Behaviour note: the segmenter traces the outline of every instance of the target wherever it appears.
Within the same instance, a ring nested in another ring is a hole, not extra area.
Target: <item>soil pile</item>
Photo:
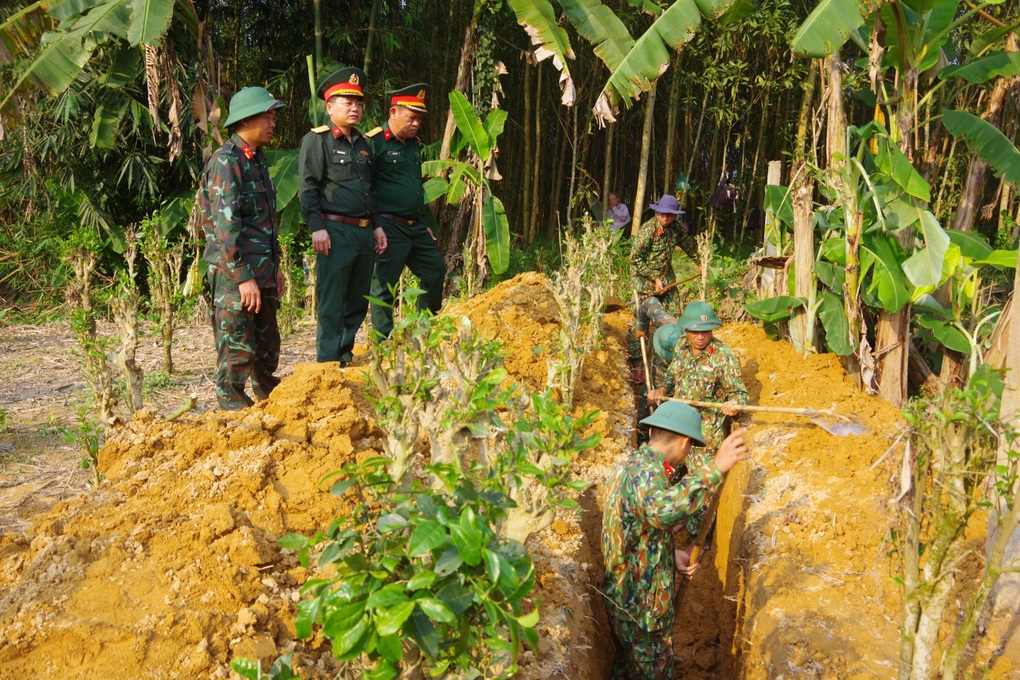
[[[284,532],[312,534],[345,510],[318,480],[349,461],[381,452],[381,432],[376,429],[359,368],[340,369],[335,365],[299,364],[268,400],[238,414],[213,411],[168,422],[150,410],[137,413],[100,451],[100,468],[107,479],[98,490],[56,506],[38,518],[28,535],[6,535],[0,542],[0,668],[1,677],[228,677],[228,661],[237,655],[268,659],[293,648],[299,672],[308,677],[331,677],[338,670],[322,642],[294,643],[292,611],[307,573],[275,543]],[[568,514],[530,542],[539,573],[535,595],[542,598],[542,653],[524,658],[524,677],[544,677],[556,671],[571,677],[597,677],[606,664],[607,644],[598,644],[589,602],[600,574],[597,545],[592,546],[576,514]],[[545,382],[544,354],[550,352],[557,327],[554,307],[542,277],[526,274],[450,311],[471,317],[482,331],[505,342],[512,353],[506,364],[513,378],[536,388]],[[578,407],[604,409],[594,428],[605,436],[603,446],[579,466],[600,471],[628,444],[632,423],[622,346],[629,315],[620,312],[611,318],[605,345],[590,361],[577,398]],[[590,645],[598,654],[581,653]]]

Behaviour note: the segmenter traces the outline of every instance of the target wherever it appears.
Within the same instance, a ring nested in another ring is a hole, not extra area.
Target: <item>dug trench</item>
[[[364,366],[299,364],[268,400],[238,414],[211,410],[167,422],[155,411],[141,411],[111,436],[99,454],[106,480],[99,488],[40,513],[28,532],[0,536],[0,678],[102,677],[230,677],[229,660],[238,655],[268,660],[290,649],[302,678],[337,677],[342,671],[323,640],[294,641],[294,605],[308,573],[275,541],[286,532],[313,534],[346,509],[318,481],[347,462],[380,453],[383,441],[365,394]],[[902,449],[893,445],[900,422],[895,408],[858,392],[834,358],[822,355],[803,358],[750,325],[734,325],[718,332],[740,355],[753,404],[835,407],[863,418],[869,431],[857,437],[835,437],[806,422],[771,416],[747,420],[753,458],[730,474],[722,494],[715,542],[696,577],[683,591],[675,632],[680,678],[889,677],[895,673],[899,595],[883,542],[890,524],[890,481],[900,466]],[[603,436],[599,447],[575,460],[573,473],[592,484],[580,497],[582,511],[566,513],[528,542],[539,574],[534,595],[541,599],[540,647],[522,655],[520,678],[608,678],[613,656],[601,587],[600,531],[603,482],[612,464],[635,446],[634,407],[626,357],[630,311],[607,313],[604,345],[587,358],[575,405],[602,411],[592,428]],[[558,328],[556,308],[542,275],[524,274],[464,303],[451,306],[447,313],[469,317],[482,333],[503,342],[509,352],[505,366],[514,380],[540,389]]]

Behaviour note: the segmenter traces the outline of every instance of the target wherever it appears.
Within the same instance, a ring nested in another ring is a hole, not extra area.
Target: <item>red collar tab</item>
[[[386,129],[384,132],[384,138],[387,142],[388,141],[393,137],[392,133],[390,129]]]
[[[672,479],[675,472],[674,468],[666,461],[663,461],[663,467],[668,479]]]
[[[343,133],[342,129],[337,125],[334,125],[332,129],[332,133],[335,138],[339,138]]]
[[[248,143],[245,143],[242,148],[242,152],[246,159],[251,160],[254,158],[255,153]]]
[[[664,230],[662,226],[657,224],[656,229],[656,234],[660,236],[662,235]]]
[[[710,344],[705,350],[706,356],[710,357],[714,354],[715,348],[714,346]]]

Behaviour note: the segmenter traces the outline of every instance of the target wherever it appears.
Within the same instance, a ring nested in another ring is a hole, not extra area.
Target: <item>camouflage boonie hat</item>
[[[699,332],[713,330],[718,328],[723,324],[717,316],[712,307],[709,303],[700,301],[688,304],[677,324],[682,330]]]
[[[690,437],[696,446],[705,446],[704,437],[702,433],[700,416],[694,408],[684,403],[676,401],[667,401],[660,405],[651,416],[643,419],[639,423]]]
[[[664,325],[657,329],[653,337],[653,345],[655,353],[666,361],[672,361],[673,355],[673,350],[683,333],[679,326],[679,322]]]

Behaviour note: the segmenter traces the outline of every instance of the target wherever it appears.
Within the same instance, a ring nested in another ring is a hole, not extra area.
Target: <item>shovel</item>
[[[811,422],[832,434],[838,436],[847,436],[863,434],[868,430],[856,415],[842,415],[829,410],[817,410],[809,408],[735,405],[736,410],[750,412],[790,414],[809,418]],[[723,405],[719,403],[698,401],[675,398],[668,398],[672,401],[680,401],[692,406],[707,408],[718,409]]]

